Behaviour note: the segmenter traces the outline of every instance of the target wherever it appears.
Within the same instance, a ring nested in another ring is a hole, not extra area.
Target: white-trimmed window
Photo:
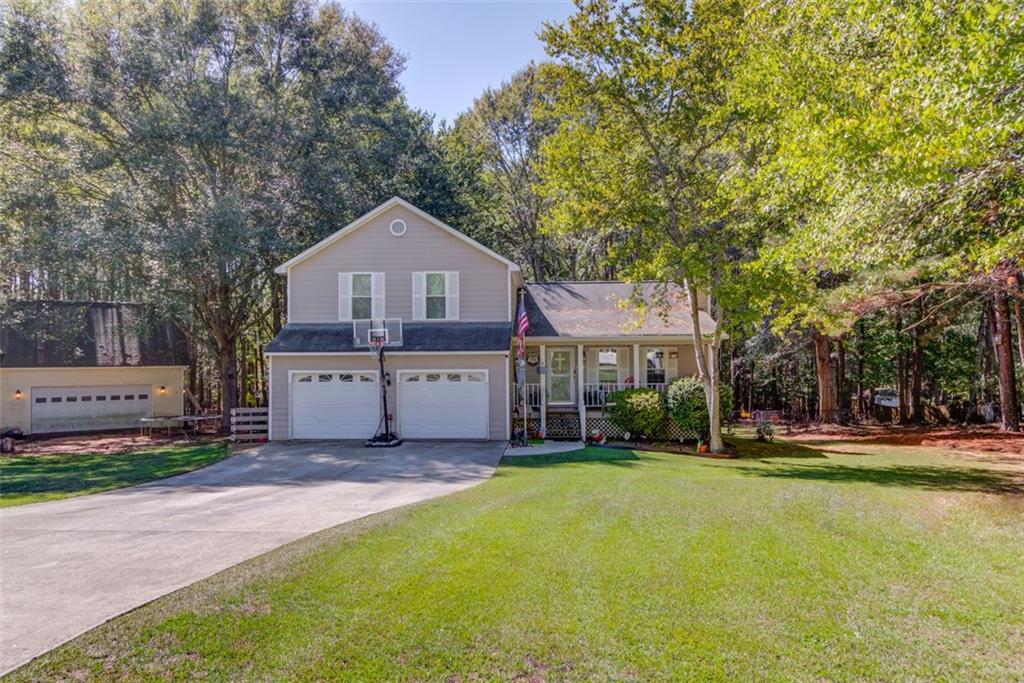
[[[454,272],[434,271],[436,272],[413,272],[413,320],[459,320],[459,272]]]
[[[385,317],[385,273],[339,273],[339,320],[381,319]]]
[[[646,381],[647,385],[658,385],[666,383],[666,365],[665,361],[666,355],[664,349],[660,348],[651,348],[646,350]]]
[[[615,384],[619,382],[619,350],[616,348],[603,348],[598,350],[598,383],[603,384]]]

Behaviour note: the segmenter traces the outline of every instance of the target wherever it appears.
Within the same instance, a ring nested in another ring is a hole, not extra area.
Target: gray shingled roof
[[[687,336],[693,334],[689,305],[683,288],[673,284],[666,285],[650,282],[639,283],[642,298],[653,305],[645,318],[639,318],[636,309],[628,304],[624,308],[619,304],[629,301],[636,285],[623,282],[596,282],[570,282],[532,283],[526,285],[526,307],[530,325],[527,337],[589,337],[646,336]],[[715,332],[715,321],[704,311],[700,311],[701,330],[705,334]],[[668,305],[666,310],[654,303],[662,300]]]
[[[390,349],[392,353],[410,352],[475,351],[506,351],[510,348],[512,329],[511,322],[403,322],[403,346]],[[363,347],[353,348],[353,329],[351,323],[287,323],[266,348],[266,353],[325,353],[367,350]]]
[[[173,321],[156,313],[152,307],[142,304],[111,302],[74,302],[40,300],[11,302],[0,314],[0,367],[13,368],[54,367],[102,367],[188,365],[187,341],[181,330]]]

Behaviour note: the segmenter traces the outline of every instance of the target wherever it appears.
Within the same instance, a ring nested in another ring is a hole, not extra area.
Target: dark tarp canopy
[[[102,302],[22,301],[9,303],[0,316],[0,367],[99,367],[188,365],[186,340],[180,328],[170,319],[156,315],[151,307],[141,304]]]

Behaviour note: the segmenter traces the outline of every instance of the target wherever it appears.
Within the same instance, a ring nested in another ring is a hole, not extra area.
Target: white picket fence
[[[268,437],[268,407],[256,407],[254,408],[234,408],[231,412],[231,441],[236,442],[251,442],[266,441]]]

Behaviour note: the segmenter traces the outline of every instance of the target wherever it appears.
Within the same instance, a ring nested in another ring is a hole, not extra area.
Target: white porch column
[[[546,345],[541,344],[539,347],[540,360],[539,358],[538,372],[540,381],[540,428],[542,433],[546,436],[547,432],[546,427],[547,401],[547,384]]]
[[[634,387],[639,387],[646,383],[641,381],[640,368],[641,368],[640,359],[640,345],[635,343],[632,347],[632,363],[633,369]]]
[[[585,441],[587,436],[586,423],[586,412],[584,392],[584,386],[585,372],[583,346],[582,344],[577,344],[577,360],[576,364],[577,384],[577,398],[581,436],[581,440]]]

